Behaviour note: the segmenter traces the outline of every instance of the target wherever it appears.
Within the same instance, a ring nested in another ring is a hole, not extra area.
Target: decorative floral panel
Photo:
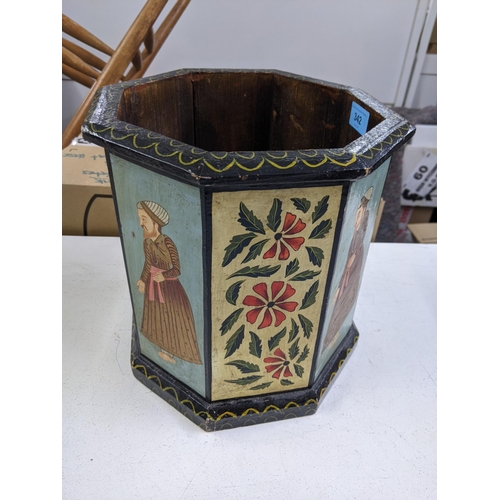
[[[332,251],[333,239],[338,216],[342,190],[341,186],[213,193],[212,213],[212,400],[218,400],[302,388],[308,386]]]

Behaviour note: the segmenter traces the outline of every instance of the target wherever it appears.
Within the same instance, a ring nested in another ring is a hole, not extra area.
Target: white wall
[[[152,75],[180,68],[240,68],[277,69],[361,88],[386,104],[396,104],[399,86],[408,84],[408,66],[411,62],[412,43],[429,0],[192,0],[190,4],[145,75]],[[144,0],[62,0],[62,11],[110,45],[116,47],[142,6]],[[65,82],[63,86],[63,114],[70,115],[70,109],[85,91],[73,82]],[[170,0],[169,5],[174,5],[175,0]]]
[[[427,54],[425,58],[420,76],[411,105],[411,107],[420,108],[437,105],[437,54]]]

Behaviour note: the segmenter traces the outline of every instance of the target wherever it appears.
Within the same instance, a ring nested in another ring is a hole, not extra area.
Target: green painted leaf
[[[305,345],[305,346],[301,354],[297,360],[297,363],[301,363],[303,361],[308,357],[310,350],[308,345]]]
[[[245,247],[249,245],[252,240],[256,236],[253,232],[248,234],[243,234],[234,236],[231,240],[229,245],[225,249],[225,255],[223,259],[222,266],[224,267],[228,265],[234,258],[242,252]]]
[[[311,306],[316,302],[316,298],[318,291],[319,284],[319,280],[317,280],[310,288],[306,293],[302,301],[301,310],[305,309]]]
[[[294,383],[286,379],[283,379],[280,381],[281,385],[285,386],[294,385]]]
[[[280,269],[281,265],[274,266],[272,267],[268,265],[263,267],[257,266],[251,267],[247,266],[232,274],[228,279],[236,277],[250,277],[254,278],[263,277],[268,277],[274,274]]]
[[[243,261],[241,263],[245,263],[255,259],[256,258],[260,255],[264,246],[269,240],[270,239],[265,239],[263,240],[258,242],[251,246],[247,255]]]
[[[310,262],[314,265],[320,267],[324,258],[324,254],[323,250],[317,247],[306,247],[306,250],[308,254]]]
[[[268,382],[261,384],[250,388],[250,390],[259,390],[264,389],[270,386],[273,382]]]
[[[319,201],[314,210],[312,216],[312,222],[314,223],[322,217],[326,212],[328,208],[328,205],[329,195],[328,195],[323,198],[323,199]]]
[[[318,224],[319,225],[315,227],[311,233],[310,238],[313,239],[321,239],[325,237],[331,229],[332,227],[332,223],[331,219],[327,219],[329,220],[324,220]]]
[[[244,281],[238,281],[229,287],[227,291],[225,296],[227,301],[228,302],[233,305],[236,305],[236,302],[238,298],[241,285]]]
[[[223,322],[220,329],[221,333],[222,336],[226,334],[232,327],[235,324],[244,308],[240,308],[235,311],[228,316]]]
[[[300,314],[299,313],[298,318],[303,330],[305,338],[309,339],[313,328],[313,324],[309,319],[304,316]]]
[[[289,333],[288,343],[290,343],[295,339],[299,332],[299,328],[297,324],[293,318],[292,321],[292,325],[290,330]]]
[[[227,342],[225,347],[226,353],[225,358],[231,356],[241,345],[243,341],[244,337],[244,325],[242,325],[231,337]]]
[[[259,372],[260,370],[259,366],[255,364],[242,360],[237,360],[226,363],[226,365],[234,366],[239,369],[242,373],[252,373]]]
[[[278,333],[269,339],[268,343],[269,351],[271,351],[277,347],[278,347],[280,340],[285,336],[286,332],[286,327],[285,327]]]
[[[290,346],[289,351],[289,356],[290,360],[292,360],[299,354],[300,350],[298,345],[299,339],[296,339],[294,343]]]
[[[262,350],[262,342],[261,340],[256,333],[250,331],[251,339],[249,346],[250,355],[251,354],[259,358],[261,358]]]
[[[297,258],[296,258],[289,262],[289,263],[286,268],[285,277],[287,277],[294,273],[298,271],[299,267],[299,262]]]
[[[249,210],[241,201],[240,205],[240,209],[239,214],[240,218],[238,220],[242,225],[246,229],[249,231],[258,233],[265,234],[265,230],[262,222],[254,215],[253,211]]]
[[[267,218],[267,226],[273,231],[277,231],[281,223],[282,202],[279,199],[275,198],[272,206]]]
[[[291,200],[296,208],[304,213],[307,213],[311,205],[310,201],[304,198],[292,198]]]
[[[263,377],[260,375],[255,375],[251,376],[238,379],[232,380],[225,380],[225,382],[241,385],[248,385],[253,383],[261,379]]]
[[[304,368],[301,366],[297,364],[294,364],[294,370],[297,376],[300,376],[298,377],[302,378],[304,372]]]
[[[291,279],[290,277],[290,281],[305,281],[313,278],[321,273],[321,271],[317,271],[307,270],[295,275]]]

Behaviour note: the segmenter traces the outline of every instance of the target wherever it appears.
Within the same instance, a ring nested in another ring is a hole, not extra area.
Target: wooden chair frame
[[[86,49],[67,39],[63,38],[62,43],[62,72],[71,79],[91,89],[62,134],[62,149],[69,145],[73,139],[79,135],[84,118],[98,89],[109,84],[141,78],[144,74],[188,5],[191,0],[178,0],[155,32],[153,26],[169,0],[148,0],[115,50],[110,47],[84,28],[63,14],[62,19],[62,32],[109,57],[107,62]],[[143,44],[145,49],[140,50]]]

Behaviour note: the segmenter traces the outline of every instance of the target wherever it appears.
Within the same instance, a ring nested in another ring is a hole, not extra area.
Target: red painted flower
[[[291,377],[292,373],[289,367],[290,362],[286,359],[286,355],[278,347],[274,352],[275,357],[268,357],[264,359],[264,363],[272,363],[265,367],[268,373],[273,372],[272,378],[279,379],[282,373],[284,377]]]
[[[290,254],[289,247],[296,251],[301,247],[305,240],[303,237],[295,237],[295,235],[303,230],[307,225],[300,219],[297,220],[297,216],[288,212],[287,212],[281,232],[276,233],[274,237],[276,241],[268,251],[263,256],[264,259],[272,258],[276,255],[279,245],[279,253],[278,260],[285,260],[289,258]]]
[[[263,319],[258,328],[261,329],[270,326],[273,321],[273,312],[275,319],[274,327],[278,327],[286,318],[285,314],[281,310],[291,312],[295,310],[298,305],[298,302],[286,302],[286,300],[293,296],[296,291],[293,287],[288,284],[286,285],[281,281],[271,283],[271,296],[269,297],[267,285],[264,283],[259,283],[252,288],[255,293],[260,297],[249,295],[244,298],[243,303],[245,305],[255,307],[246,314],[247,319],[252,325],[256,322],[261,312],[264,310],[264,314]]]

